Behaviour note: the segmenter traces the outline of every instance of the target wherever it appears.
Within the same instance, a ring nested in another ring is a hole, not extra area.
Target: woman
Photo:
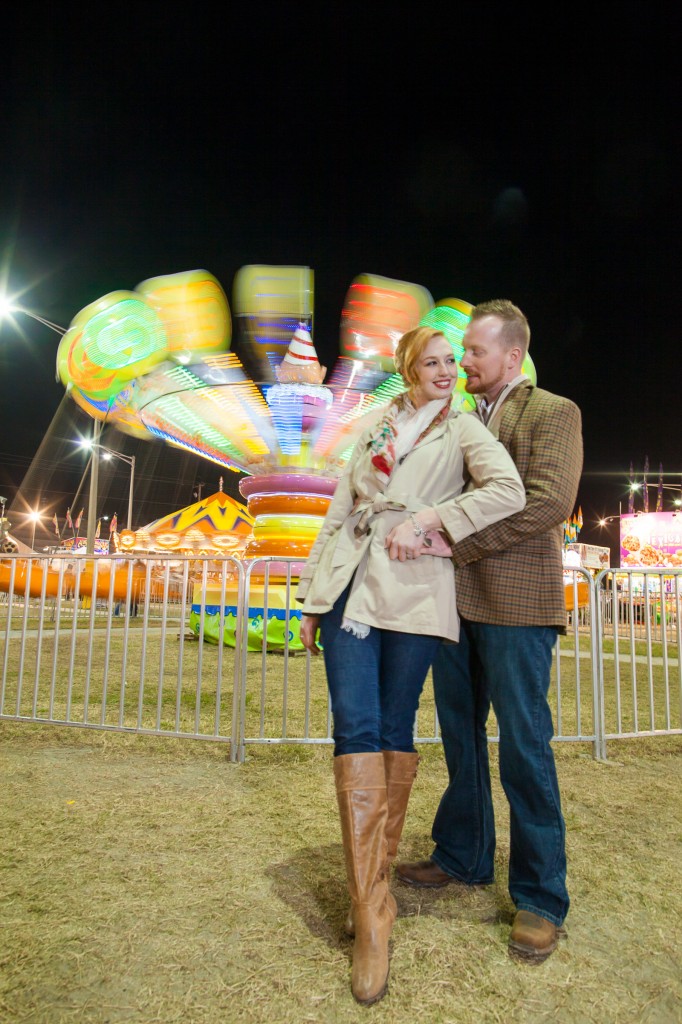
[[[339,481],[322,527],[301,575],[295,599],[303,602],[300,637],[311,654],[320,653],[315,640],[320,631],[333,715],[334,770],[351,904],[347,930],[355,935],[351,989],[358,1002],[369,1005],[385,995],[388,975],[388,942],[398,909],[388,886],[388,868],[395,857],[418,761],[413,742],[414,721],[424,681],[441,640],[457,641],[459,633],[452,562],[449,545],[523,508],[525,499],[522,482],[508,453],[476,417],[452,411],[451,400],[458,370],[450,342],[432,327],[419,327],[405,334],[398,343],[394,362],[408,389],[383,409],[376,423],[360,436],[346,470]]]

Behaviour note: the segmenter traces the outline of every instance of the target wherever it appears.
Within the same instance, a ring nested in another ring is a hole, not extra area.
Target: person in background
[[[453,410],[451,401],[458,370],[452,348],[442,333],[423,326],[405,334],[398,343],[394,362],[408,389],[384,408],[356,442],[348,467],[340,478],[321,529],[300,576],[296,599],[303,603],[300,637],[307,650],[316,655],[318,630],[323,649],[333,716],[334,772],[351,906],[345,929],[354,936],[351,989],[357,1001],[367,1005],[378,1001],[386,992],[389,966],[388,943],[398,908],[388,886],[388,866],[396,854],[418,761],[413,742],[414,723],[422,687],[442,638],[457,642],[459,633],[450,545],[524,507],[524,490],[511,457],[478,419]]]
[[[562,565],[562,524],[574,507],[583,461],[581,413],[573,402],[535,387],[521,371],[530,338],[529,324],[521,310],[505,299],[476,305],[463,339],[464,353],[461,364],[467,375],[466,390],[477,397],[477,415],[509,451],[525,484],[526,503],[522,511],[452,544],[461,627],[460,643],[440,646],[433,664],[434,689],[449,779],[431,830],[435,847],[429,860],[395,865],[397,879],[412,886],[438,888],[453,882],[485,886],[493,881],[496,837],[491,791],[486,724],[491,703],[499,726],[499,771],[510,810],[509,891],[516,909],[509,942],[511,956],[539,964],[554,951],[570,904],[566,884],[565,826],[551,741],[554,726],[547,698],[556,635],[567,631]]]

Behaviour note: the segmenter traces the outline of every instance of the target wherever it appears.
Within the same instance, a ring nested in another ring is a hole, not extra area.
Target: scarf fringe
[[[368,625],[346,617],[344,616],[341,627],[344,631],[351,633],[358,638],[363,639],[369,635],[370,629]]]

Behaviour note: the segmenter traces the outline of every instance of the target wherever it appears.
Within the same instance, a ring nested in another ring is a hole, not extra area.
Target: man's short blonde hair
[[[500,339],[508,350],[515,346],[520,348],[524,357],[528,350],[530,342],[530,328],[526,317],[520,309],[510,301],[506,299],[496,299],[480,303],[474,307],[471,317],[471,321],[478,320],[486,316],[493,316],[501,320],[503,324]]]
[[[432,339],[439,336],[445,337],[440,330],[429,327],[417,327],[405,333],[399,340],[394,357],[395,368],[409,386],[413,386],[419,383],[416,371],[416,364],[427,346]]]

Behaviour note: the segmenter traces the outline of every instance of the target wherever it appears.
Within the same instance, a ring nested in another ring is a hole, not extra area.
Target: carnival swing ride
[[[464,300],[449,298],[434,302],[426,287],[372,274],[357,275],[347,290],[340,318],[339,357],[329,373],[320,364],[314,344],[314,272],[310,267],[247,265],[238,270],[233,283],[232,310],[219,280],[203,269],[146,279],[132,290],[110,292],[78,312],[61,340],[57,355],[57,376],[73,400],[101,427],[104,422],[138,438],[158,438],[243,475],[238,486],[254,524],[241,556],[251,563],[250,617],[256,634],[249,638],[260,647],[264,628],[269,646],[281,645],[283,613],[269,591],[268,623],[260,625],[254,584],[267,573],[268,582],[288,575],[281,559],[294,560],[289,574],[296,576],[319,530],[338,479],[367,420],[405,386],[392,361],[397,342],[404,332],[419,325],[436,326],[449,340],[459,363],[463,350],[460,342],[473,306]],[[204,635],[218,641],[216,595],[195,592],[195,615],[204,615]],[[466,411],[472,404],[461,369],[452,402]],[[286,615],[291,643],[298,642],[297,611]],[[121,531],[121,551],[135,549],[135,533]],[[224,617],[226,643],[234,626],[230,607]],[[523,370],[535,381],[533,362],[527,357]]]

